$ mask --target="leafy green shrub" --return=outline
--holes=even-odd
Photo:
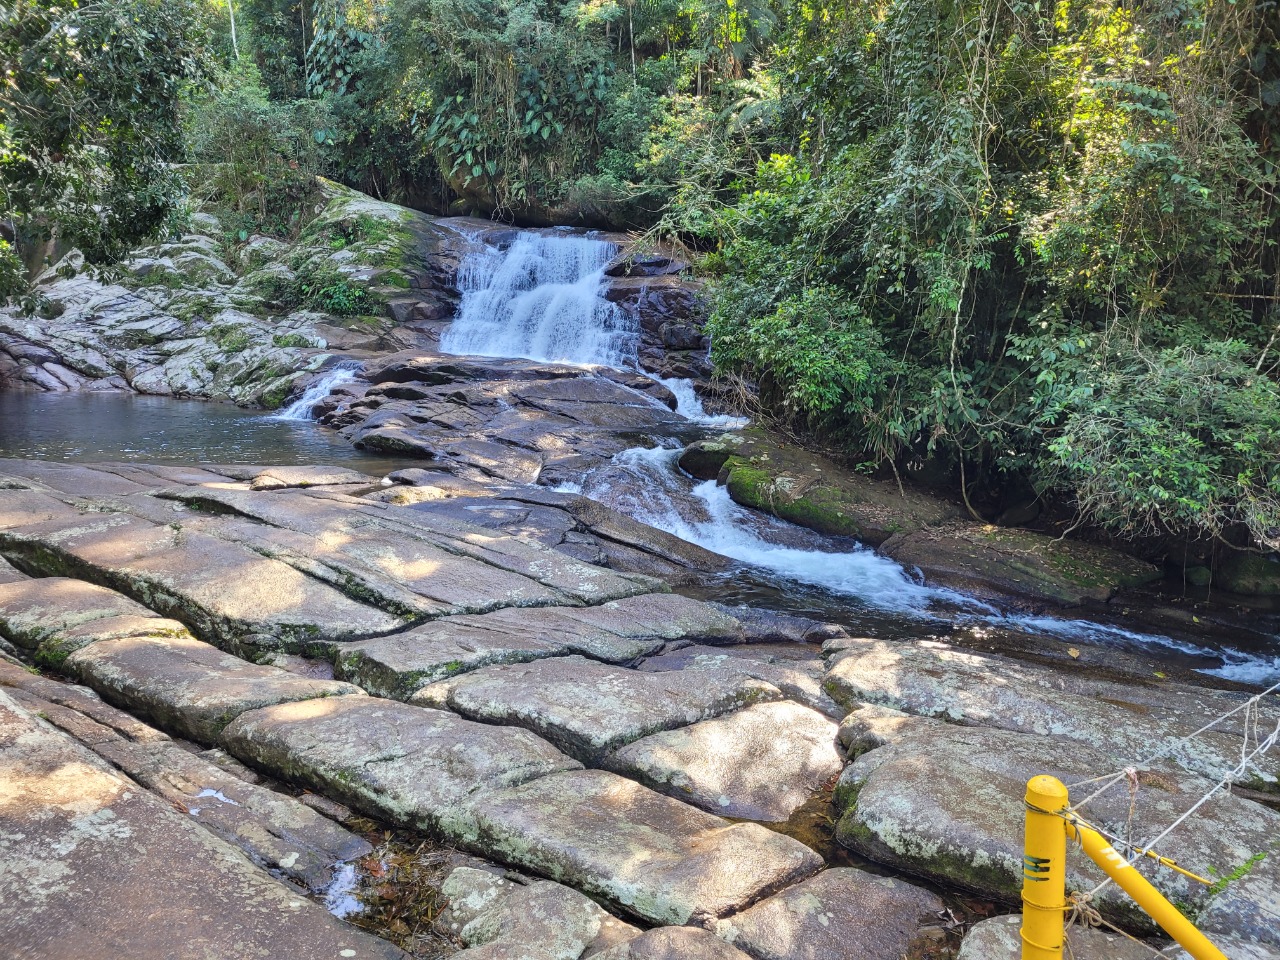
[[[312,339],[304,335],[295,333],[279,335],[273,336],[273,342],[275,346],[283,348],[309,348],[314,345]]]
[[[1193,347],[1172,347],[1152,356],[1126,355],[1102,371],[1081,377],[1059,410],[1046,411],[1046,415],[1061,420],[1060,432],[1048,442],[1044,462],[1046,480],[1073,491],[1084,515],[1130,536],[1193,529],[1223,537],[1238,523],[1258,542],[1275,546],[1280,528],[1280,386],[1258,370],[1246,343],[1220,340]]]
[[[331,267],[326,266],[300,272],[297,282],[298,300],[309,308],[338,316],[346,317],[380,313],[382,308],[382,302],[377,296]]]
[[[244,64],[221,75],[217,86],[210,92],[189,102],[184,120],[188,157],[198,165],[187,171],[196,192],[225,211],[220,217],[231,241],[243,242],[256,233],[285,238],[297,237],[317,196],[316,176],[326,171],[327,147],[321,134],[331,121],[325,104],[316,101],[270,102],[253,66]]]
[[[247,330],[241,326],[233,324],[217,325],[209,330],[209,338],[224,352],[233,354],[242,352],[251,344],[252,340]]]

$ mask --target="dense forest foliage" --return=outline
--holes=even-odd
[[[1280,20],[1274,0],[816,0],[127,0],[16,1],[0,12],[0,51],[4,72],[0,205],[12,229],[0,252],[0,282],[10,294],[22,284],[11,242],[55,232],[104,261],[203,197],[234,197],[233,237],[294,231],[316,172],[385,198],[435,212],[632,229],[686,243],[705,277],[717,366],[757,385],[764,412],[841,447],[871,471],[920,467],[945,476],[978,514],[1031,491],[1069,496],[1082,518],[1128,536],[1186,534],[1275,549],[1280,543],[1280,281],[1277,222]]]

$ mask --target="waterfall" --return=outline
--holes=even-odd
[[[441,349],[450,354],[525,358],[538,361],[634,367],[638,356],[638,330],[633,317],[603,298],[604,268],[617,252],[616,245],[593,237],[523,231],[506,251],[491,246],[465,260],[459,272],[458,285],[462,295],[457,316],[441,337]]]
[[[342,361],[323,373],[315,380],[311,382],[297,399],[278,413],[274,419],[286,421],[311,421],[314,407],[329,395],[337,386],[355,380],[362,364],[354,361]]]

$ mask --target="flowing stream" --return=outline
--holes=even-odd
[[[341,361],[308,385],[302,394],[292,403],[278,412],[273,419],[284,421],[309,421],[314,419],[314,408],[340,386],[357,379],[361,364],[354,361]]]
[[[645,523],[743,563],[742,575],[722,584],[716,596],[729,600],[760,600],[841,621],[864,632],[905,636],[972,634],[982,640],[995,632],[1056,638],[1143,653],[1173,664],[1255,684],[1280,678],[1280,660],[1273,635],[1262,634],[1238,639],[1178,638],[1132,630],[1118,623],[1013,614],[954,591],[925,585],[917,574],[853,541],[823,536],[739,507],[715,481],[697,482],[683,473],[676,463],[682,442],[670,437],[652,437],[652,446],[629,449],[573,487]],[[605,269],[618,247],[598,238],[559,231],[526,231],[507,247],[489,246],[463,263],[459,284],[463,294],[458,316],[441,338],[441,349],[448,353],[637,369],[639,334],[630,316],[604,298]],[[746,421],[706,413],[689,380],[662,380],[677,398],[679,414],[710,432],[742,426]]]

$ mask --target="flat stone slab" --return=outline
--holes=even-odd
[[[338,674],[379,695],[405,699],[425,685],[485,666],[528,661],[572,653],[611,663],[627,663],[654,652],[670,640],[734,643],[744,630],[737,619],[711,605],[670,593],[635,596],[588,607],[509,608],[478,616],[446,617],[402,633],[344,645],[335,655]]]
[[[635,938],[642,931],[615,918],[582,893],[552,881],[521,882],[484,870],[460,866],[449,875],[441,889],[450,904],[436,925],[471,948],[453,956],[467,960],[492,960],[521,957],[531,960],[578,960]]]
[[[153,636],[99,641],[77,651],[66,660],[63,668],[113,703],[153,721],[162,728],[205,744],[215,743],[224,727],[243,712],[281,703],[362,693],[358,687],[341,682],[304,678],[277,668],[249,663],[188,636]]]
[[[945,906],[938,896],[912,884],[851,868],[834,868],[823,872],[715,925],[715,934],[759,960],[899,960],[908,954],[923,925],[937,925]]]
[[[1020,960],[1022,953],[1020,931],[1022,919],[1020,914],[993,917],[977,923],[969,931],[962,942],[957,960]],[[1077,960],[1152,960],[1154,955],[1152,947],[1101,928],[1090,928],[1074,925],[1068,929],[1066,941],[1069,946],[1064,954]],[[1230,960],[1249,960],[1232,955]]]
[[[245,713],[224,730],[220,741],[227,752],[251,766],[306,785],[367,814],[401,825],[439,832],[449,838],[465,842],[475,834],[471,805],[489,794],[550,774],[577,768],[578,764],[529,731],[470,722],[450,713],[365,696],[346,696],[279,705]]]
[[[866,856],[916,874],[965,887],[999,899],[1016,900],[1021,883],[1025,785],[1032,776],[1048,773],[1069,786],[1122,770],[1127,762],[1077,741],[991,729],[958,727],[935,720],[911,718],[879,730],[885,744],[863,754],[842,773],[836,792],[837,807],[848,807],[837,827],[837,840]],[[1224,917],[1221,932],[1236,934],[1263,905],[1254,903],[1254,895],[1268,896],[1280,871],[1280,812],[1220,790],[1159,844],[1158,850],[1200,876],[1227,876],[1262,853],[1267,854],[1249,876],[1256,892],[1234,880],[1226,889],[1236,894],[1240,929],[1225,926],[1238,921]],[[1163,831],[1210,790],[1212,782],[1168,764],[1138,770],[1138,789],[1132,799],[1133,833],[1141,843]],[[1091,822],[1116,836],[1126,836],[1130,819],[1130,794],[1123,782],[1089,802],[1081,813]],[[1211,890],[1175,872],[1140,863],[1136,865],[1167,898],[1199,912],[1214,897]],[[1152,922],[1111,884],[1095,896],[1095,905],[1106,914],[1141,929]],[[1074,855],[1068,857],[1068,888],[1090,891],[1104,878],[1086,857]],[[1089,782],[1072,792],[1082,802],[1097,786]],[[874,711],[865,723],[880,725]]]
[[[728,715],[645,737],[618,750],[607,759],[607,767],[665,793],[724,816],[761,821],[785,821],[822,786],[839,774],[844,764],[836,743],[837,724],[807,707],[788,702],[756,704]]]
[[[751,823],[733,824],[603,770],[558,773],[485,798],[474,807],[479,830],[475,846],[486,854],[560,881],[654,924],[678,924],[709,921],[739,911],[747,905],[819,870],[822,858],[800,842]]]
[[[1087,670],[1053,669],[990,653],[956,648],[934,641],[904,642],[840,639],[826,645],[831,663],[824,684],[831,697],[850,710],[863,701],[955,723],[1066,737],[1132,760],[1164,751],[1182,767],[1216,780],[1233,771],[1239,762],[1245,715],[1243,711],[1187,742],[1183,739],[1242,704],[1250,695],[1151,680],[1123,682],[1102,678]],[[1273,752],[1258,758],[1251,772],[1236,781],[1256,789],[1280,790],[1280,755]],[[1262,703],[1259,722],[1269,729],[1280,721],[1280,703]]]
[[[368,486],[378,483],[378,479],[351,469],[331,466],[271,466],[259,473],[251,480],[250,487],[254,491],[327,486],[341,486],[345,485]]]
[[[578,759],[588,762],[604,753],[652,733],[683,726],[758,702],[781,699],[780,690],[733,670],[648,673],[602,664],[576,655],[518,664],[487,667],[422,688],[410,702],[445,707],[475,720],[520,726],[534,731]]]
[[[93,691],[77,684],[63,682],[34,674],[15,663],[0,659],[0,686],[15,696],[31,696],[42,705],[38,708],[50,714],[49,721],[70,733],[82,742],[91,745],[106,741],[123,739],[141,743],[168,741],[169,736],[138,720],[130,714],[107,704]]]
[[[164,495],[192,505],[214,504],[280,530],[306,535],[307,547],[304,556],[359,578],[388,579],[417,594],[443,605],[440,614],[480,613],[506,606],[598,603],[662,588],[650,578],[618,573],[577,561],[536,543],[423,511],[330,493],[301,491],[270,493],[203,487],[170,489]],[[301,562],[295,550],[289,561]],[[224,522],[214,519],[214,530]]]
[[[18,646],[28,650],[35,650],[41,643],[62,632],[104,620],[114,620],[124,617],[140,620],[159,619],[159,615],[115,591],[79,580],[60,577],[36,578],[0,584],[0,634]]]
[[[6,954],[28,960],[172,960],[176,957],[216,957],[220,960],[260,960],[264,957],[304,956],[324,960],[405,960],[400,950],[332,918],[324,909],[252,865],[240,852],[201,828],[193,819],[114,772],[88,750],[20,708],[0,690],[0,938]]]
[[[746,954],[703,930],[688,927],[672,926],[653,929],[630,941],[595,955],[596,960],[751,960]]]
[[[40,493],[0,489],[0,554],[21,558],[24,565],[53,575],[71,574],[108,586],[134,599],[144,599],[151,609],[189,624],[199,635],[231,645],[247,634],[265,634],[283,642],[301,645],[325,639],[350,639],[388,632],[406,625],[404,619],[364,604],[262,552],[182,526],[182,516],[169,511],[170,522],[160,524],[121,512],[76,510]],[[258,494],[264,498],[280,498],[280,494]]]
[[[837,703],[822,689],[826,668],[813,646],[797,647],[775,641],[756,642],[728,647],[678,643],[672,644],[656,655],[647,658],[639,664],[639,670],[656,671],[731,667],[777,687],[788,697],[836,720],[842,719],[849,710]]]
[[[373,852],[369,843],[290,796],[245,781],[200,756],[191,754],[173,742],[144,744],[116,741],[93,747],[94,751],[144,786],[194,817],[204,828],[246,852],[255,863],[293,879],[317,895],[326,891],[334,881],[337,866]]]
[[[28,579],[25,574],[23,574],[2,558],[0,558],[0,584],[5,584],[17,582]]]

